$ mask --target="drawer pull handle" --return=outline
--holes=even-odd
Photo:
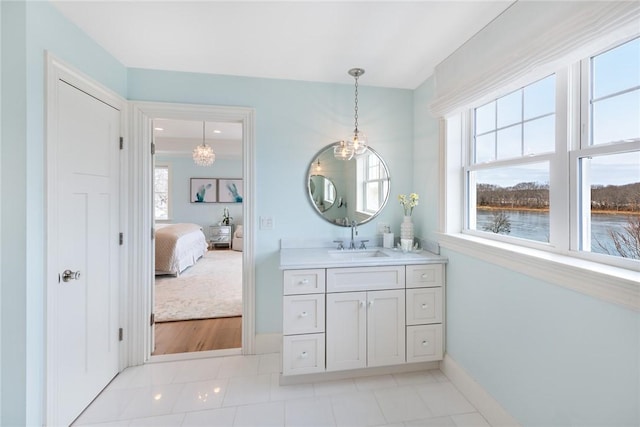
[[[303,359],[308,357],[308,353],[305,351],[303,351],[300,356],[302,359],[303,357]]]
[[[427,273],[423,273],[421,276],[422,279],[426,279],[428,276],[428,274]]]
[[[369,307],[372,307],[374,302],[375,301],[369,301]]]
[[[301,285],[305,285],[309,283],[309,280],[308,279],[304,279],[300,281],[299,284]]]
[[[429,342],[425,340],[423,341],[422,342],[422,346],[427,347],[429,344]]]
[[[300,317],[307,317],[308,315],[309,314],[305,311],[303,311],[302,313],[301,311]]]
[[[365,302],[364,301],[360,301],[360,307],[364,307],[365,306]]]
[[[422,304],[421,307],[423,309],[427,309],[428,307],[428,305],[426,304]]]

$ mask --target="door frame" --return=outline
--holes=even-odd
[[[45,182],[45,269],[44,294],[45,306],[44,325],[45,367],[44,378],[45,386],[44,391],[45,425],[56,425],[58,419],[55,374],[58,363],[54,349],[55,333],[57,328],[56,313],[53,294],[47,291],[58,284],[57,257],[57,245],[60,238],[57,226],[58,198],[59,194],[56,180],[58,147],[56,118],[58,113],[57,81],[62,80],[120,112],[120,135],[126,139],[127,123],[127,101],[123,97],[75,69],[50,53],[45,51],[45,79],[46,83],[45,94],[45,127],[44,160],[46,181]],[[120,325],[124,324],[125,317],[123,312],[125,294],[123,285],[127,275],[126,250],[119,250],[118,295],[118,320]],[[119,221],[121,230],[126,226],[126,199],[127,187],[125,169],[125,157],[121,151],[119,169]],[[118,372],[126,367],[125,349],[121,344],[119,349]]]
[[[129,228],[128,233],[131,237],[129,251],[136,263],[131,263],[129,273],[129,332],[126,336],[129,348],[129,365],[138,365],[149,361],[152,351],[151,345],[152,341],[150,321],[153,301],[151,301],[154,280],[152,231],[153,227],[153,216],[152,209],[153,191],[151,179],[153,162],[151,150],[152,134],[152,120],[157,119],[168,119],[202,121],[234,122],[242,124],[244,199],[252,202],[243,203],[244,230],[243,241],[243,279],[242,354],[255,354],[255,271],[254,267],[255,193],[254,153],[255,149],[255,112],[253,108],[239,107],[152,102],[130,101],[131,142],[128,147],[130,161],[128,169],[130,186],[129,205]]]

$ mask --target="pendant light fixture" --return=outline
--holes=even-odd
[[[203,166],[209,166],[213,164],[215,160],[215,154],[213,151],[212,147],[205,143],[205,132],[206,122],[203,122],[203,140],[202,144],[195,147],[193,151],[193,159],[196,165]]]
[[[367,149],[367,137],[362,131],[358,129],[358,78],[364,74],[365,70],[361,68],[353,68],[348,71],[348,74],[354,77],[355,81],[355,95],[354,118],[354,129],[353,134],[350,135],[347,140],[347,147],[353,149],[355,155],[363,154]]]

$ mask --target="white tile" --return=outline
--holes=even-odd
[[[149,417],[170,414],[184,386],[183,384],[165,384],[137,389],[131,400],[121,414],[120,419],[128,419]]]
[[[121,420],[119,421],[114,421],[98,423],[82,423],[79,421],[72,423],[72,427],[129,427],[130,420]]]
[[[236,408],[224,408],[205,411],[191,412],[186,414],[181,427],[217,427],[215,426],[224,427],[232,426],[235,418]]]
[[[357,390],[355,383],[353,379],[346,379],[342,380],[338,380],[322,382],[313,383],[315,396],[321,396],[334,395],[344,393],[349,393],[356,392]]]
[[[430,372],[438,382],[448,382],[450,381],[449,378],[444,375],[440,370],[436,369],[437,370],[431,370]]]
[[[433,416],[437,416],[458,414],[473,412],[477,411],[450,382],[445,383],[437,383],[420,385],[416,387],[420,396],[427,405],[433,414]]]
[[[478,412],[473,413],[453,415],[451,417],[457,427],[490,427],[490,425],[484,417]]]
[[[393,374],[394,379],[398,385],[408,385],[425,384],[430,383],[437,382],[437,379],[432,375],[431,371],[420,371],[416,372],[412,372]]]
[[[133,388],[129,386],[129,384],[132,378],[136,376],[138,371],[142,369],[141,365],[134,367],[130,367],[119,373],[108,385],[106,389],[109,390],[118,390],[128,388]]]
[[[331,400],[327,397],[315,398],[309,398],[293,400],[289,400],[285,402],[285,425],[289,427],[306,426],[321,427],[336,426],[332,411]]]
[[[264,427],[271,426],[276,427],[285,425],[285,413],[284,402],[272,402],[264,404],[258,404],[243,406],[239,406],[237,409],[235,420],[233,425],[240,427]]]
[[[388,422],[393,423],[403,421],[407,421],[432,417],[431,413],[413,386],[403,386],[395,388],[383,389],[374,391],[376,397],[384,415]]]
[[[151,363],[141,366],[135,367],[127,384],[127,388],[132,388],[147,387],[155,385],[170,384],[173,380],[180,368],[179,362],[170,362],[168,363]]]
[[[456,427],[456,425],[449,415],[444,417],[438,417],[425,419],[406,422],[405,425],[407,427]]]
[[[398,385],[392,375],[380,375],[378,376],[371,376],[356,378],[355,379],[356,388],[360,391],[372,390],[376,389],[394,387]]]
[[[258,374],[277,373],[281,373],[281,357],[280,353],[273,353],[269,354],[264,354],[259,356]]]
[[[134,396],[137,394],[137,389],[129,389],[119,390],[106,390],[102,392],[80,416],[75,425],[82,425],[119,420],[121,414]]]
[[[166,415],[154,417],[142,418],[131,420],[129,426],[132,427],[157,426],[173,427],[182,425],[182,422],[186,414],[169,414],[171,415]]]
[[[221,359],[221,363],[217,378],[229,378],[243,376],[257,375],[260,358],[260,356],[230,356]]]
[[[192,360],[181,363],[173,379],[173,383],[189,382],[194,381],[202,381],[217,378],[222,363],[220,358],[208,358],[206,359],[202,359]]]
[[[295,399],[310,397],[314,397],[314,389],[313,384],[307,383],[307,384],[279,385],[280,377],[280,373],[273,373],[271,376],[270,399],[272,401]]]
[[[333,396],[331,400],[334,415],[337,426],[343,426],[347,427],[356,426],[376,426],[387,422],[372,391],[365,391],[356,393]]]
[[[221,407],[228,385],[228,379],[217,379],[213,380],[187,383],[186,382],[172,410],[173,413],[198,411],[217,408]]]
[[[270,399],[271,374],[265,374],[263,375],[255,375],[251,376],[230,378],[228,383],[227,392],[223,402],[224,407],[268,402]]]

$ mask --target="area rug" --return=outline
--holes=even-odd
[[[208,252],[193,266],[182,272],[179,277],[163,276],[157,276],[155,280],[155,320],[159,322],[239,316],[242,314],[242,252],[227,250],[214,250]]]

